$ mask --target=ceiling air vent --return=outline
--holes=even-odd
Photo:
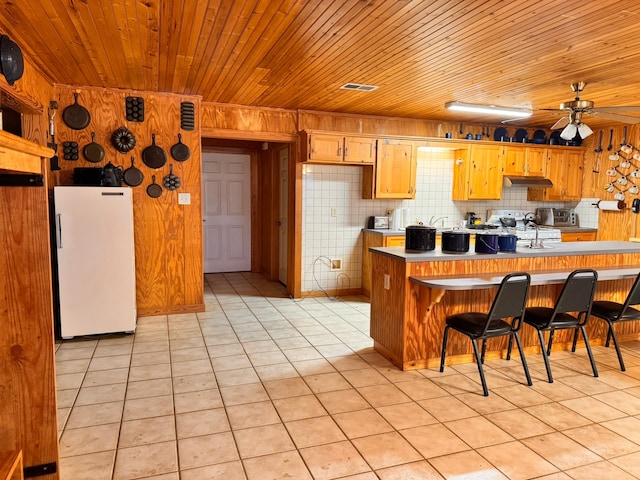
[[[348,83],[341,86],[340,89],[350,90],[365,91],[371,91],[375,90],[380,87],[373,85],[369,85],[354,83]]]

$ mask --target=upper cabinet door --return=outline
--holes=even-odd
[[[544,171],[547,155],[547,148],[535,148],[531,147],[526,149],[526,162],[525,175],[530,176],[544,176]]]
[[[412,141],[404,140],[380,139],[378,146],[378,156],[376,165],[375,182],[375,198],[382,198],[405,199],[415,198],[415,192],[417,159],[414,153],[414,146]]]
[[[502,146],[498,145],[472,145],[469,152],[468,193],[468,199],[501,199],[503,181]]]
[[[313,134],[309,136],[309,148],[307,160],[322,162],[342,163],[344,158],[344,137],[341,135]]]
[[[376,138],[360,137],[352,137],[348,136],[344,138],[345,154],[344,161],[353,164],[374,164],[376,157]]]

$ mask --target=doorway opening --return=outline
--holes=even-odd
[[[293,197],[290,178],[291,144],[285,143],[214,139],[202,139],[202,198],[204,243],[203,254],[204,273],[237,272],[249,271],[262,273],[267,279],[287,285],[290,272],[288,246],[294,243],[288,239],[292,231],[289,214]]]

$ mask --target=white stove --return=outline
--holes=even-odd
[[[536,229],[537,231],[537,240],[543,244],[556,243],[561,242],[561,231],[555,228],[541,227],[536,228],[535,221],[535,213],[519,210],[515,210],[491,209],[487,211],[487,219],[486,223],[490,225],[496,225],[501,230],[516,234],[518,238],[517,246],[527,246],[532,245],[536,238]],[[503,226],[503,219],[511,219],[511,224],[515,219],[515,227],[507,227]],[[508,220],[504,223],[510,223]]]

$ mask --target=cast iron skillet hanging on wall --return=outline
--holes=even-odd
[[[78,93],[74,92],[74,103],[66,107],[63,112],[62,117],[65,124],[70,128],[76,130],[82,130],[88,126],[91,120],[91,116],[87,109],[78,103]]]
[[[95,142],[95,132],[92,132],[91,136],[92,142],[86,145],[83,150],[83,154],[86,160],[92,163],[97,163],[101,162],[104,158],[105,154],[103,147],[99,144]]]
[[[144,175],[142,171],[135,167],[135,161],[133,155],[131,158],[131,166],[125,170],[123,176],[124,182],[128,185],[133,187],[141,184],[144,179]]]
[[[172,157],[177,161],[186,161],[190,156],[190,150],[188,146],[182,142],[182,135],[178,132],[178,143],[174,144],[171,148],[170,152]]]
[[[20,79],[24,72],[24,64],[22,52],[18,45],[12,41],[7,35],[0,35],[0,68],[8,84],[13,85],[15,81]]]
[[[166,154],[164,150],[160,147],[155,144],[155,134],[152,134],[152,145],[148,146],[143,150],[142,157],[144,164],[151,168],[156,169],[161,168],[166,162]]]
[[[148,185],[146,190],[149,197],[153,198],[157,198],[161,196],[162,194],[162,186],[157,183],[156,182],[156,176],[152,174],[152,183]]]

